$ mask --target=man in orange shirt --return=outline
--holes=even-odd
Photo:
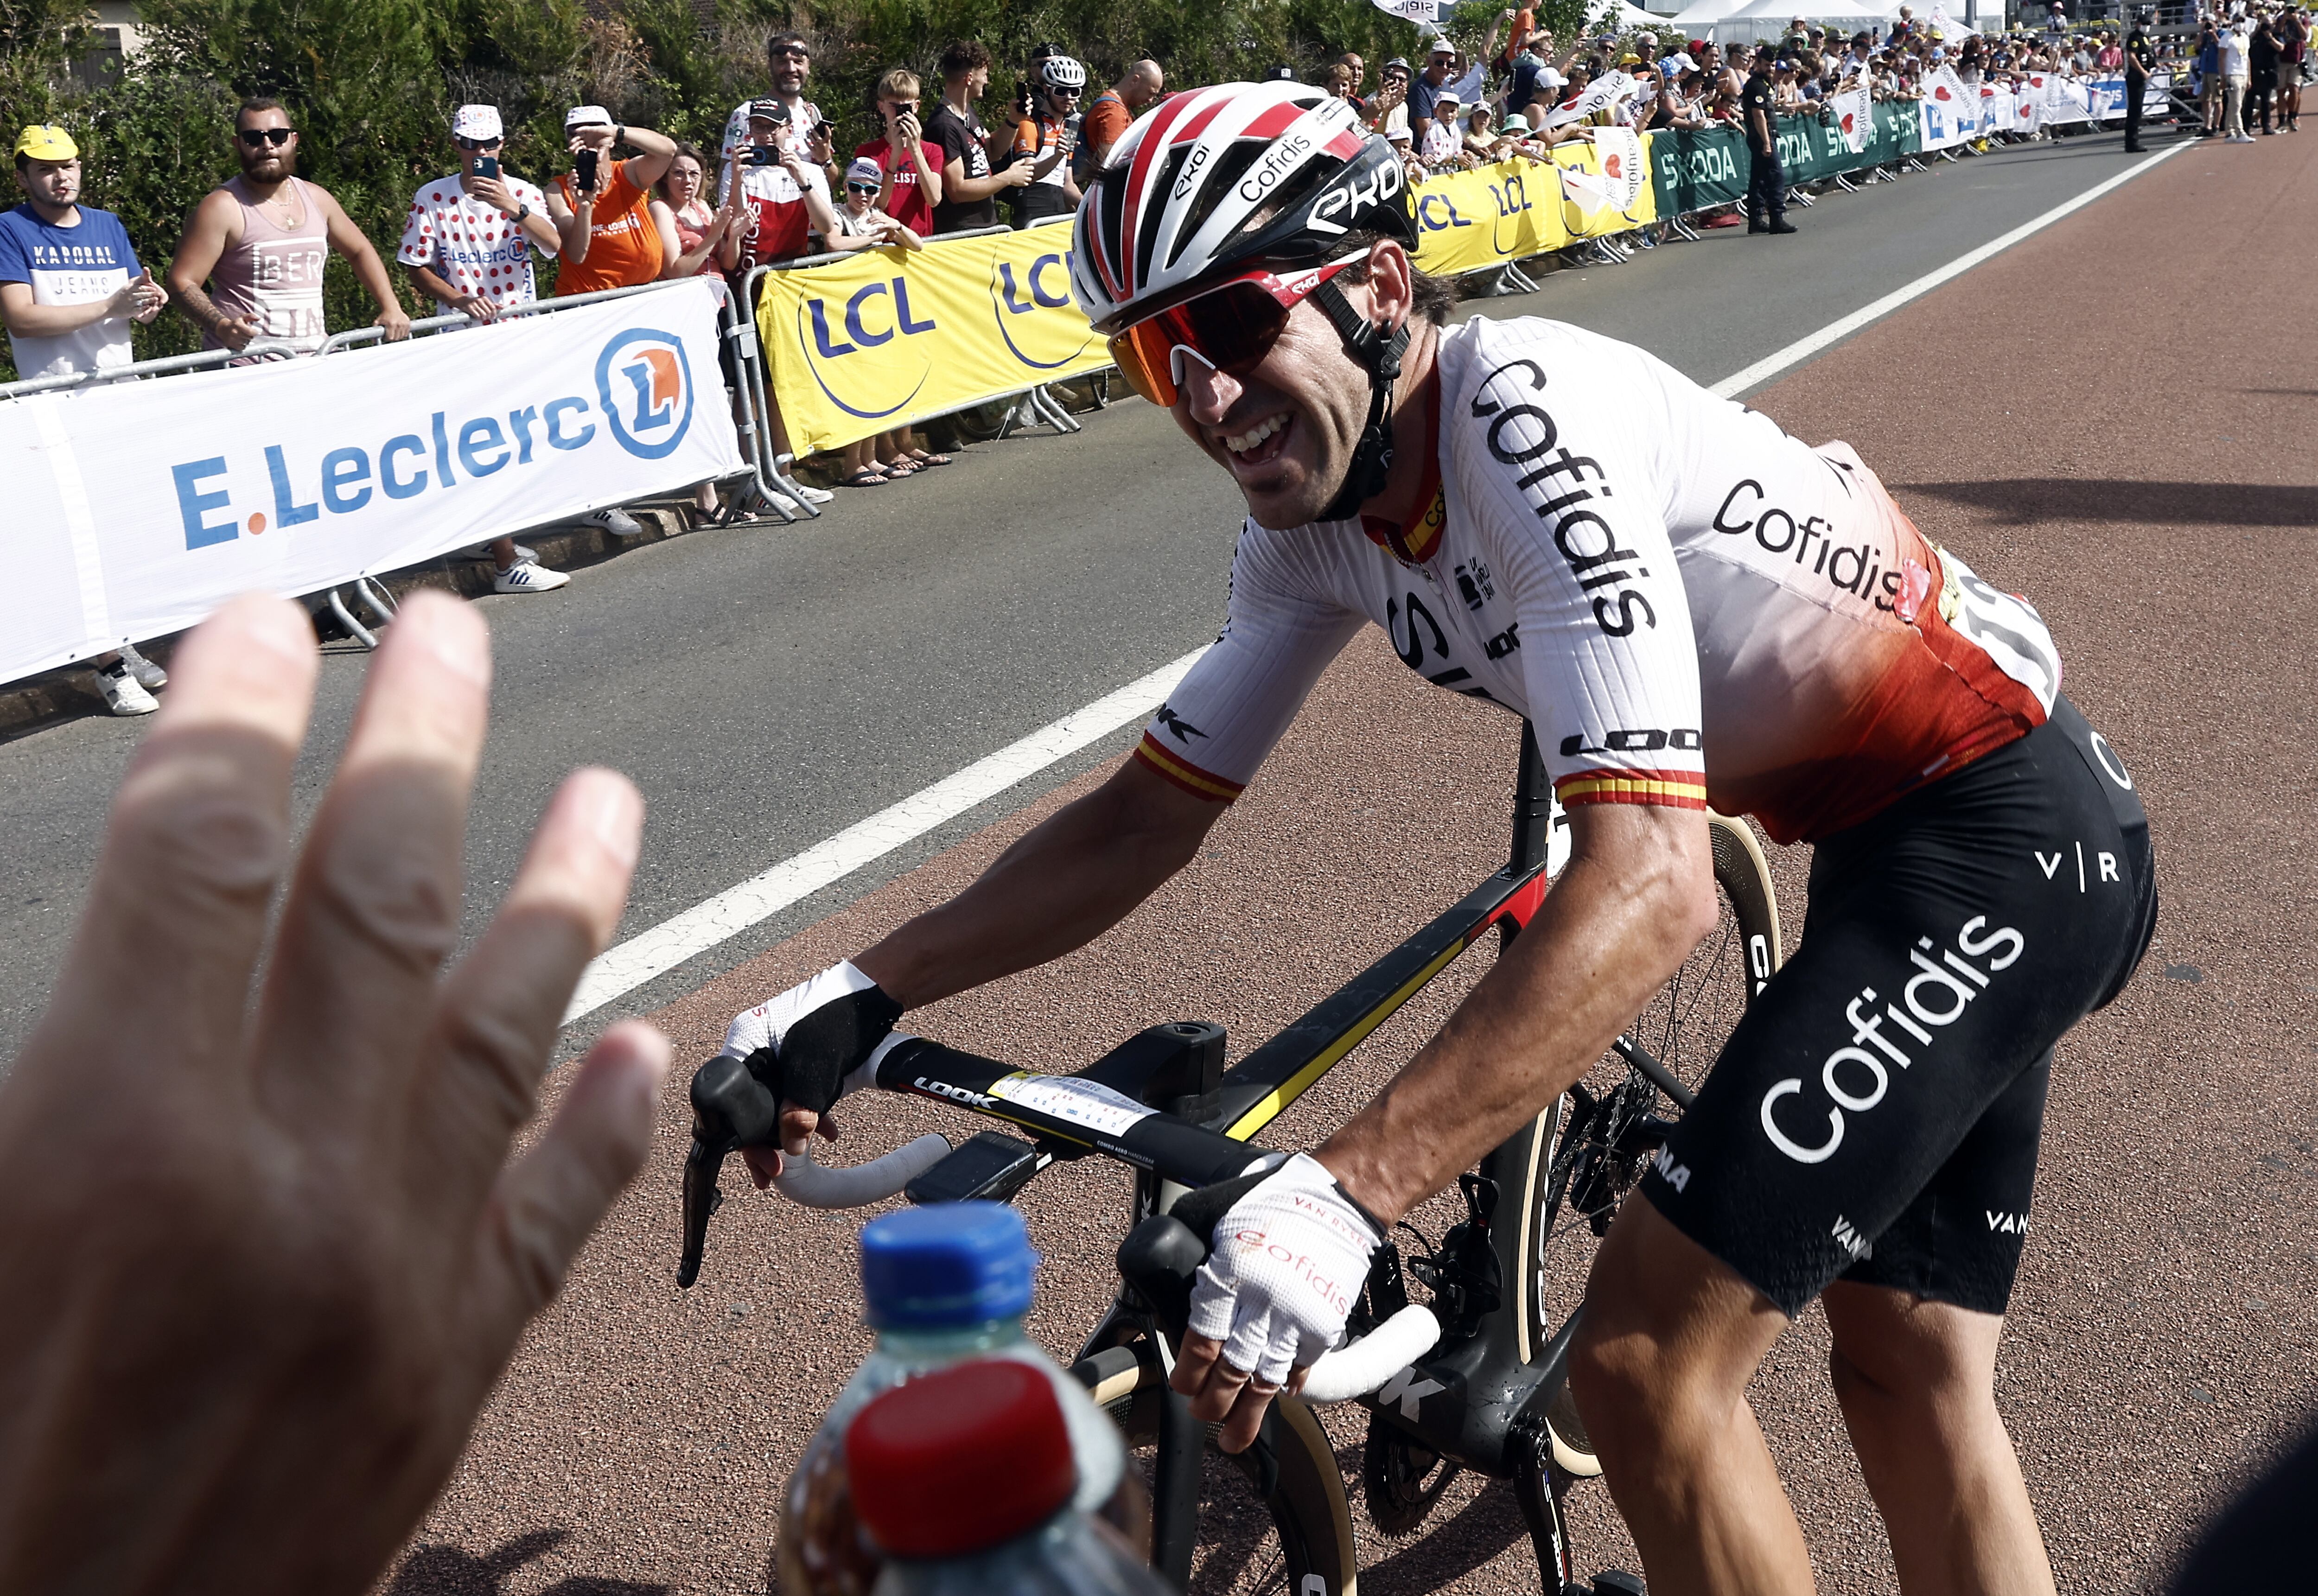
[[[671,231],[666,238],[648,211],[651,187],[668,170],[678,150],[672,139],[649,130],[616,126],[602,106],[583,105],[573,108],[564,119],[575,170],[560,177],[548,196],[548,213],[562,241],[555,291],[558,297],[654,282],[682,250]],[[614,162],[610,152],[622,142],[640,152],[624,161]]]
[[[1134,113],[1155,100],[1163,86],[1164,76],[1157,62],[1147,58],[1137,61],[1120,79],[1087,106],[1081,131],[1082,159],[1076,175],[1083,176],[1106,159],[1111,146],[1126,132]]]

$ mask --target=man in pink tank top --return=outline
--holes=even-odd
[[[242,174],[204,197],[192,214],[168,274],[179,307],[203,329],[205,347],[240,350],[256,342],[284,344],[309,354],[325,340],[324,271],[329,249],[346,256],[381,311],[374,320],[391,342],[409,336],[409,320],[373,247],[328,192],[294,175],[299,138],[278,101],[253,97],[237,112],[235,147]]]

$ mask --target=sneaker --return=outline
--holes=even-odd
[[[599,527],[615,538],[630,538],[642,535],[646,529],[641,523],[620,508],[609,507],[579,517],[578,525]]]
[[[112,713],[120,716],[134,716],[154,713],[159,706],[157,700],[130,673],[125,662],[119,661],[95,672],[96,683]]]
[[[795,485],[798,495],[810,504],[819,505],[830,502],[833,497],[831,492],[800,482]]]
[[[132,644],[124,642],[119,651],[130,675],[145,689],[156,692],[166,686],[168,680],[167,674],[164,668],[141,654]]]
[[[488,560],[495,560],[491,545],[489,542],[472,546],[463,551],[466,558]],[[518,563],[537,561],[536,550],[517,542],[514,546],[515,558]]]
[[[494,591],[499,594],[523,594],[550,591],[566,586],[571,580],[568,574],[541,566],[528,560],[522,560],[507,569],[494,573]]]

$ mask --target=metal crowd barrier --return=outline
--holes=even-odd
[[[186,372],[253,358],[295,357],[299,352],[287,344],[273,341],[255,341],[240,350],[219,349],[157,358],[92,372],[68,373],[19,381],[0,386],[0,401],[43,392],[66,390]]]

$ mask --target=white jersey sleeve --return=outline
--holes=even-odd
[[[1249,521],[1244,529],[1235,555],[1226,623],[1215,645],[1197,662],[1150,722],[1135,757],[1167,780],[1200,797],[1227,802],[1237,797],[1292,720],[1319,676],[1365,619],[1332,590],[1318,527],[1274,532]]]
[[[1648,416],[1649,390],[1627,387],[1615,402],[1588,388],[1584,370],[1548,369],[1517,345],[1484,336],[1462,348],[1461,370],[1444,371],[1447,492],[1451,519],[1469,518],[1469,531],[1491,553],[1514,605],[1524,707],[1539,728],[1541,749],[1564,806],[1619,802],[1704,809],[1706,801],[1700,672],[1690,608],[1670,537],[1663,463],[1652,456],[1668,433],[1664,418]]]

